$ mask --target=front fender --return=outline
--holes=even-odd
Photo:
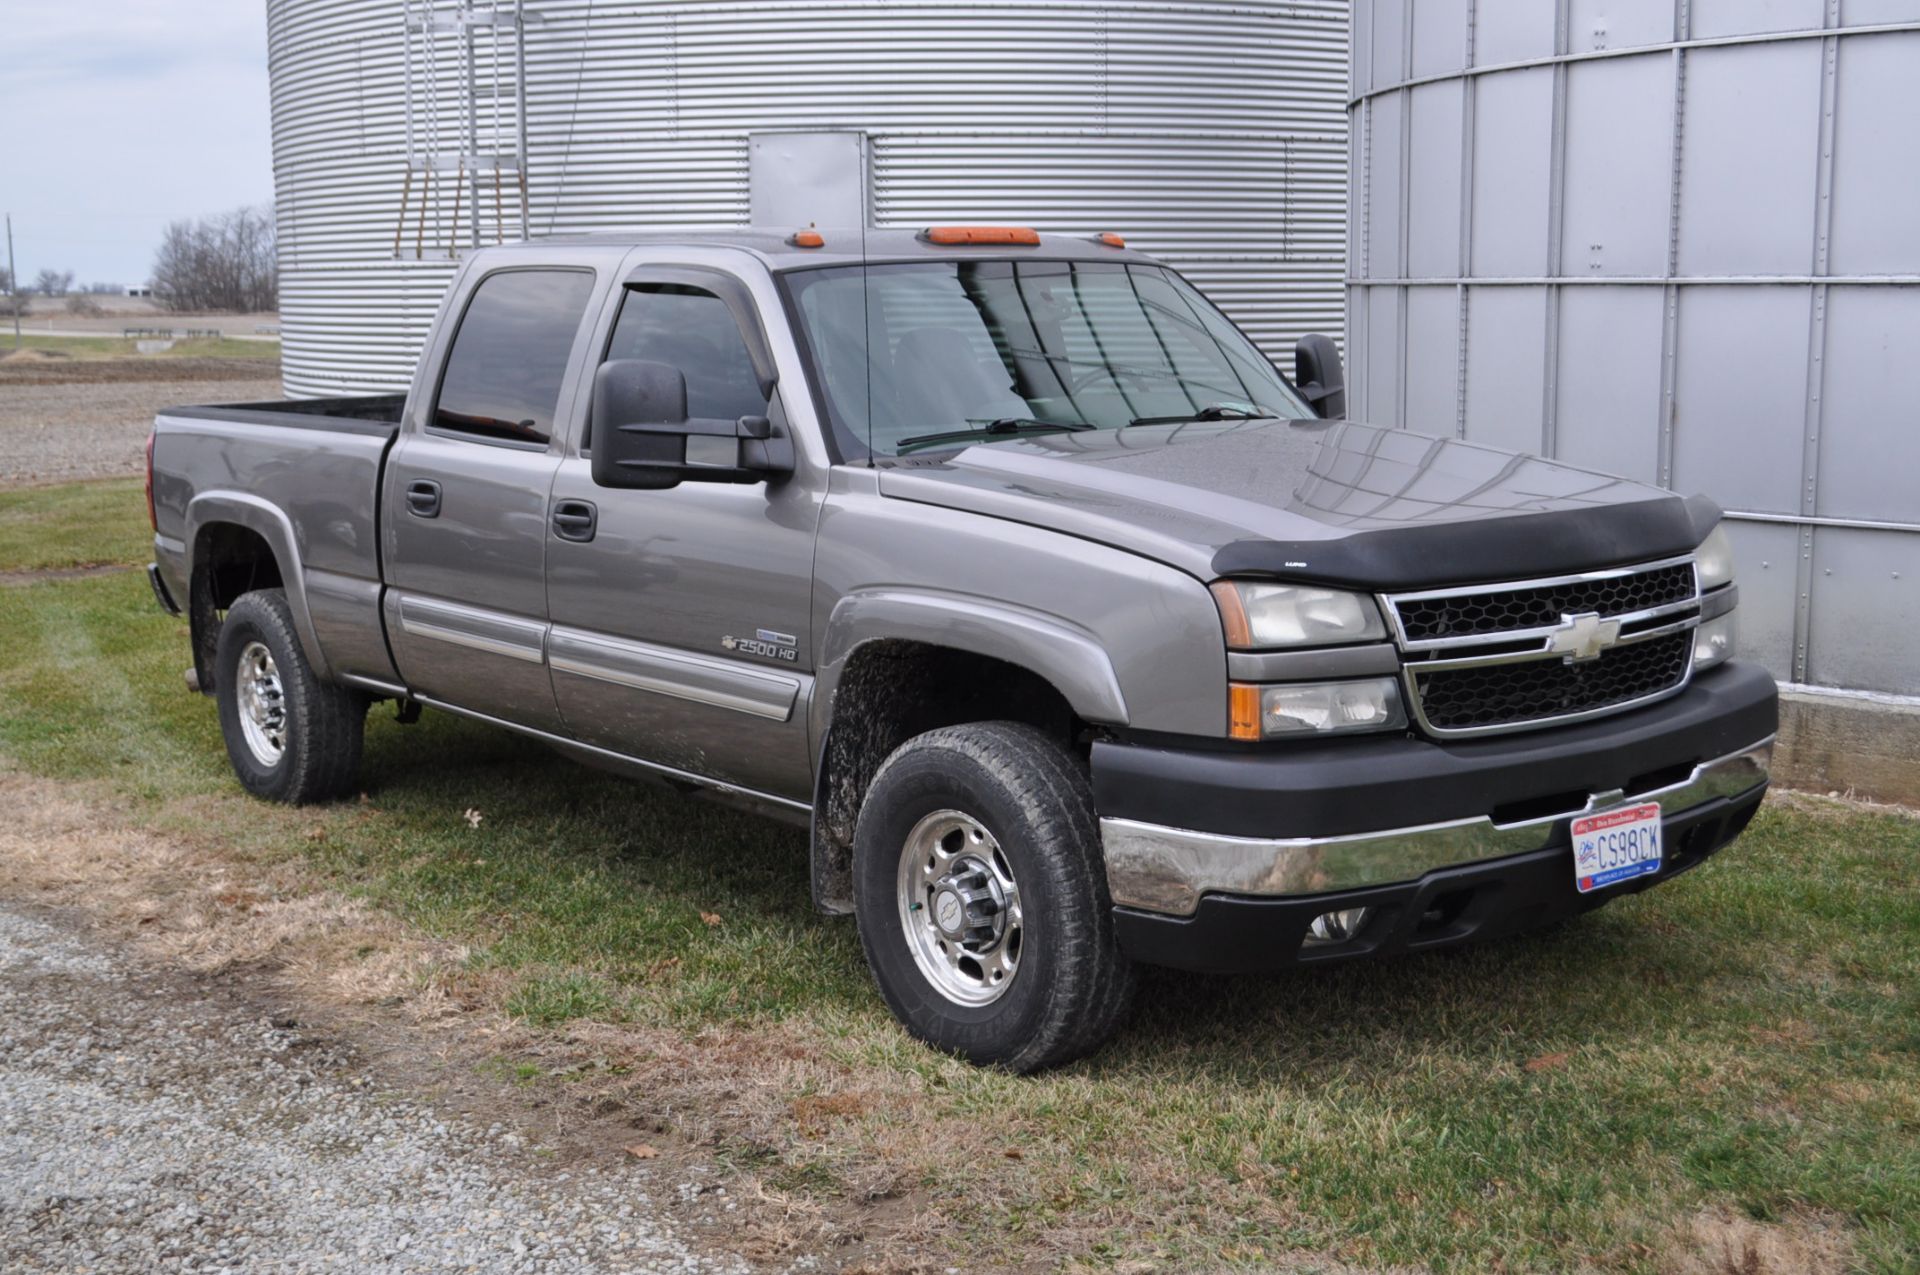
[[[324,679],[329,676],[329,666],[314,628],[306,594],[306,574],[293,524],[284,512],[270,502],[250,493],[230,490],[213,490],[197,494],[187,506],[185,518],[185,542],[188,547],[188,577],[197,564],[192,557],[199,552],[200,532],[210,524],[235,524],[260,535],[274,554],[304,654],[316,675]]]
[[[923,588],[882,587],[851,592],[834,604],[822,644],[816,691],[811,703],[813,738],[823,740],[838,679],[852,653],[865,643],[878,640],[916,641],[998,659],[1026,668],[1054,686],[1081,719],[1095,724],[1126,725],[1129,719],[1125,698],[1110,658],[1092,634],[1074,623],[1014,604]]]

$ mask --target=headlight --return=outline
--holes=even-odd
[[[1734,613],[1728,613],[1700,624],[1694,631],[1693,669],[1697,671],[1715,666],[1725,661],[1733,654],[1735,642]]]
[[[1378,607],[1369,595],[1318,587],[1253,582],[1219,581],[1211,586],[1221,614],[1228,647],[1236,649],[1313,646],[1383,639],[1386,635]]]
[[[1342,732],[1386,730],[1405,727],[1406,721],[1396,678],[1378,678],[1352,681],[1277,684],[1262,686],[1240,683],[1230,684],[1230,734],[1235,739],[1257,740]]]
[[[1700,585],[1703,591],[1710,590],[1731,583],[1734,577],[1734,569],[1732,549],[1723,524],[1716,527],[1696,550],[1696,558]]]

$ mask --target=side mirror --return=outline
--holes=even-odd
[[[1331,338],[1321,334],[1308,334],[1297,342],[1295,352],[1295,384],[1301,395],[1320,417],[1330,419],[1343,419],[1346,414],[1345,386],[1341,361],[1337,348]]]
[[[596,486],[627,489],[668,489],[684,481],[751,483],[793,471],[792,441],[765,416],[748,416],[733,420],[688,418],[685,377],[678,368],[646,360],[612,360],[602,364],[595,375],[591,419],[591,472]],[[718,463],[688,460],[689,441],[701,439],[700,453],[717,456]]]

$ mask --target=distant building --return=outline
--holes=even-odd
[[[124,292],[127,297],[143,298],[153,296],[153,288],[149,285],[132,285],[125,288]]]

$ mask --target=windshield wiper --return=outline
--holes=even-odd
[[[1097,428],[1087,422],[1015,417],[1003,417],[983,422],[979,428],[945,431],[910,437],[895,444],[896,455],[925,446],[976,440],[984,436],[1015,436],[1057,432],[1077,432]]]
[[[1277,414],[1263,408],[1250,409],[1223,403],[1209,405],[1189,414],[1135,418],[1129,422],[1129,426],[1140,426],[1210,421],[1270,419],[1276,418]]]

